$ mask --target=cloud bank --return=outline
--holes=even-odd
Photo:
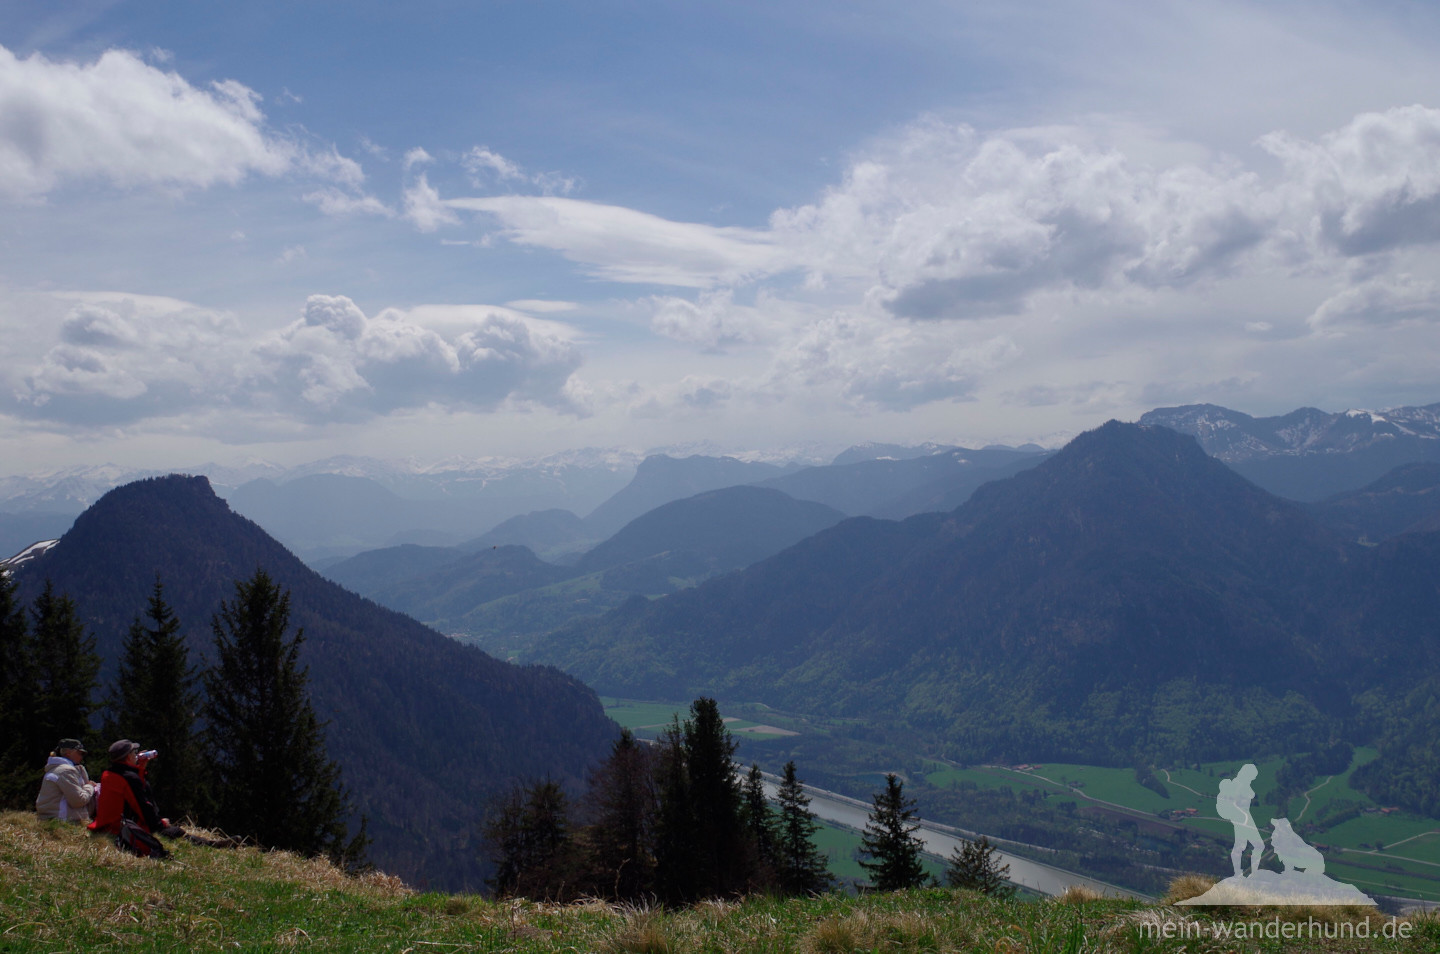
[[[173,300],[90,294],[71,307],[60,322],[58,338],[11,387],[10,410],[18,416],[63,427],[125,426],[148,419],[233,411],[302,425],[362,421],[406,409],[436,406],[449,410],[493,410],[501,406],[543,405],[571,414],[583,413],[570,378],[582,361],[567,327],[502,308],[472,307],[440,332],[393,308],[369,317],[347,296],[312,295],[301,317],[282,329],[256,339],[246,336],[234,317]]]
[[[969,126],[925,118],[856,154],[838,181],[809,204],[776,210],[763,230],[676,222],[627,208],[549,196],[430,197],[434,207],[500,223],[500,236],[518,245],[553,250],[595,279],[679,290],[640,299],[654,334],[706,352],[759,352],[765,361],[706,391],[708,405],[807,394],[856,409],[898,410],[973,397],[1003,370],[1008,378],[1054,373],[1072,355],[1077,381],[1008,381],[1001,399],[1054,404],[1054,395],[1103,394],[1109,404],[1126,388],[1140,400],[1146,348],[1172,355],[1189,346],[1197,360],[1255,366],[1225,379],[1255,381],[1284,358],[1278,342],[1435,322],[1440,301],[1433,283],[1413,277],[1432,267],[1440,234],[1440,109],[1406,106],[1362,115],[1311,140],[1278,130],[1257,140],[1247,162],[1225,154],[1192,161],[1150,162],[1105,139],[1105,124],[981,132]],[[1190,149],[1139,149],[1140,156],[1205,155]],[[1201,318],[1201,309],[1238,309],[1243,319]],[[657,388],[680,408],[685,388]]]

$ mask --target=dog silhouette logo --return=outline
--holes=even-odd
[[[1273,832],[1270,846],[1282,865],[1282,874],[1298,869],[1309,876],[1323,875],[1325,868],[1324,860],[1320,851],[1307,843],[1295,833],[1289,821],[1284,818],[1276,818],[1272,820]]]

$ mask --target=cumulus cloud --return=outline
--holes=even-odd
[[[1278,131],[1260,139],[1261,146],[1285,163],[1289,191],[1313,233],[1345,255],[1358,255],[1440,240],[1440,110],[1415,105],[1359,115],[1345,126],[1311,142]]]
[[[1291,347],[1309,348],[1305,362],[1345,360],[1296,336],[1302,328],[1322,338],[1362,327],[1374,330],[1425,325],[1440,316],[1440,290],[1418,276],[1433,268],[1440,239],[1440,109],[1408,107],[1363,115],[1311,141],[1280,132],[1260,139],[1256,167],[1198,150],[1140,150],[1145,160],[1104,141],[1103,130],[1060,127],[989,132],[926,119],[856,156],[839,180],[812,203],[774,212],[766,229],[740,231],[662,220],[610,206],[520,198],[452,200],[447,205],[497,215],[510,241],[558,250],[596,278],[689,286],[698,292],[643,298],[653,333],[706,351],[757,343],[769,351],[770,371],[732,377],[725,401],[813,396],[851,407],[900,410],[987,393],[1017,405],[1113,408],[1143,398],[1157,349],[1172,355],[1178,341],[1214,380],[1257,382]],[[647,404],[686,405],[679,390],[649,388]],[[1074,381],[1023,380],[1074,364]]]
[[[259,392],[279,399],[280,405],[290,412],[323,419],[358,419],[433,403],[486,410],[512,400],[529,401],[575,411],[565,387],[582,360],[576,346],[547,323],[535,322],[503,309],[492,309],[462,333],[449,337],[413,322],[404,312],[392,309],[368,318],[349,298],[316,294],[308,299],[303,317],[262,343],[256,351],[268,369],[257,383]]]
[[[404,409],[437,406],[447,409],[492,410],[504,404],[534,404],[584,414],[582,391],[572,377],[582,358],[566,326],[498,307],[436,306],[437,315],[388,309],[370,317],[346,296],[311,295],[300,319],[259,339],[247,339],[234,317],[169,299],[87,294],[71,306],[58,325],[58,340],[30,360],[29,370],[12,383],[10,408],[21,416],[65,425],[98,426],[133,424],[143,420],[219,411],[243,413],[278,424],[362,420]]]
[[[650,324],[653,331],[666,337],[712,350],[758,340],[764,335],[767,322],[756,308],[739,306],[733,301],[733,292],[727,289],[702,293],[697,301],[671,296],[655,296],[648,300],[653,308]]]
[[[771,225],[780,243],[800,250],[814,286],[860,281],[898,317],[918,319],[991,317],[1021,313],[1034,293],[1043,290],[1093,290],[1128,284],[1150,287],[1187,284],[1223,270],[1264,239],[1274,215],[1273,204],[1257,200],[1255,176],[1186,166],[1160,171],[1133,164],[1120,152],[1088,145],[1070,129],[1022,130],[984,136],[969,127],[925,121],[851,166],[844,180],[813,204],[775,213]]]
[[[199,89],[177,74],[154,67],[129,51],[109,50],[92,63],[55,62],[37,53],[22,59],[0,46],[0,195],[36,200],[66,182],[99,180],[121,187],[152,186],[195,188],[237,183],[251,175],[278,176],[295,170],[354,188],[363,177],[359,165],[330,148],[317,150],[266,130],[258,93],[235,80],[223,80]]]
[[[59,322],[59,341],[44,351],[12,388],[12,409],[21,416],[83,426],[127,424],[149,417],[163,417],[228,400],[238,381],[238,362],[231,342],[238,329],[230,316],[166,298],[93,295],[80,297]]]

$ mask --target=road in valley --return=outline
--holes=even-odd
[[[1083,886],[1107,896],[1150,900],[1144,895],[1082,875],[1001,851],[996,852],[999,863],[1010,865],[1009,878],[1013,883],[1046,895],[1058,896],[1071,886]],[[809,808],[818,818],[835,825],[860,831],[866,826],[872,804],[807,785],[804,790],[811,800]],[[917,834],[923,842],[925,851],[944,859],[949,857],[963,839],[977,839],[981,835],[917,818],[920,827]],[[774,799],[780,778],[765,774],[766,793]],[[1003,847],[1005,840],[991,837],[990,842]]]

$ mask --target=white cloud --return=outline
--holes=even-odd
[[[653,308],[650,323],[652,330],[663,336],[709,349],[718,349],[726,346],[756,341],[763,335],[767,322],[757,309],[738,306],[734,303],[732,293],[729,289],[702,293],[695,302],[672,296],[655,296],[648,300]]]
[[[342,296],[311,295],[302,318],[262,343],[257,350],[268,368],[256,388],[286,412],[319,419],[359,419],[430,404],[491,410],[508,401],[529,401],[573,411],[565,385],[580,363],[580,354],[568,338],[554,333],[547,325],[493,308],[461,334],[448,337],[415,323],[407,313],[392,309],[367,318],[351,300]]]
[[[525,174],[517,164],[483,146],[474,146],[462,157],[462,166],[474,176],[489,174],[501,180],[526,179]]]
[[[410,311],[387,309],[371,317],[344,296],[311,295],[299,320],[257,339],[245,336],[234,317],[169,299],[98,293],[50,297],[53,305],[74,301],[57,323],[57,338],[25,354],[10,353],[10,365],[29,366],[10,386],[9,410],[19,416],[65,428],[127,425],[167,418],[207,418],[223,433],[227,416],[244,415],[249,432],[278,431],[336,421],[359,421],[415,408],[492,411],[501,406],[543,405],[567,414],[584,413],[584,391],[572,378],[582,359],[569,327],[502,308],[482,306],[426,306]]]
[[[341,216],[359,214],[379,215],[385,217],[394,217],[396,212],[376,197],[364,194],[351,194],[335,188],[324,188],[305,194],[303,200],[314,205],[325,215]]]
[[[1420,280],[1404,273],[1374,278],[1340,291],[1321,304],[1307,319],[1308,324],[1318,331],[1331,332],[1346,326],[1365,327],[1380,327],[1407,322],[1435,323],[1440,320],[1440,288],[1434,281]]]
[[[1254,175],[1182,165],[1162,171],[1132,164],[1119,152],[1090,145],[1072,128],[1021,130],[983,136],[969,128],[925,120],[853,164],[843,181],[815,204],[776,212],[771,221],[777,240],[802,255],[814,286],[853,282],[902,318],[976,318],[1020,313],[1034,293],[1048,289],[1091,291],[1132,284],[1144,287],[1182,285],[1223,272],[1265,240],[1274,211],[1257,191]]]
[[[506,303],[507,307],[513,308],[520,311],[538,313],[556,313],[573,311],[580,307],[575,302],[556,300],[528,299],[513,300]]]
[[[430,186],[426,176],[422,173],[404,192],[404,216],[422,232],[434,232],[443,225],[454,225],[459,223],[459,219],[441,199],[437,190]]]
[[[1288,190],[1310,233],[1347,255],[1367,254],[1403,246],[1440,241],[1440,110],[1416,105],[1358,115],[1343,127],[1310,142],[1279,131],[1261,138],[1261,145],[1285,164]]]
[[[144,186],[207,187],[218,183],[233,184],[252,174],[278,176],[301,164],[316,174],[351,181],[357,170],[336,154],[311,155],[288,141],[266,133],[256,92],[231,79],[215,83],[207,90],[196,88],[176,73],[161,71],[128,51],[110,50],[90,64],[54,62],[37,53],[22,59],[0,46],[0,193],[21,198],[39,198],[68,181],[102,180],[121,187]]]
[[[403,169],[408,172],[416,166],[429,164],[434,162],[433,157],[424,149],[420,147],[415,147],[407,151],[403,159]]]
[[[482,145],[473,147],[462,157],[461,163],[470,175],[472,183],[476,188],[482,188],[491,182],[506,183],[519,183],[537,187],[546,195],[567,195],[574,191],[578,184],[575,179],[553,172],[529,173],[518,164]]]
[[[551,249],[584,266],[589,275],[612,281],[704,288],[727,282],[738,282],[782,271],[790,266],[789,259],[768,233],[749,229],[678,222],[626,208],[557,197],[502,196],[444,200],[446,208],[486,213],[499,219],[507,237],[517,244]]]
[[[55,296],[54,303],[63,306],[64,298],[79,299],[59,321],[59,341],[44,350],[11,388],[12,410],[20,416],[85,427],[132,423],[150,417],[164,417],[225,401],[234,391],[243,357],[235,355],[230,343],[237,330],[232,317],[166,298],[102,294]]]
[[[941,400],[965,399],[972,395],[984,374],[1015,358],[1020,350],[1005,334],[959,339],[943,326],[902,326],[883,316],[839,313],[815,320],[777,351],[763,390],[771,395],[797,397],[864,409],[901,410]]]

